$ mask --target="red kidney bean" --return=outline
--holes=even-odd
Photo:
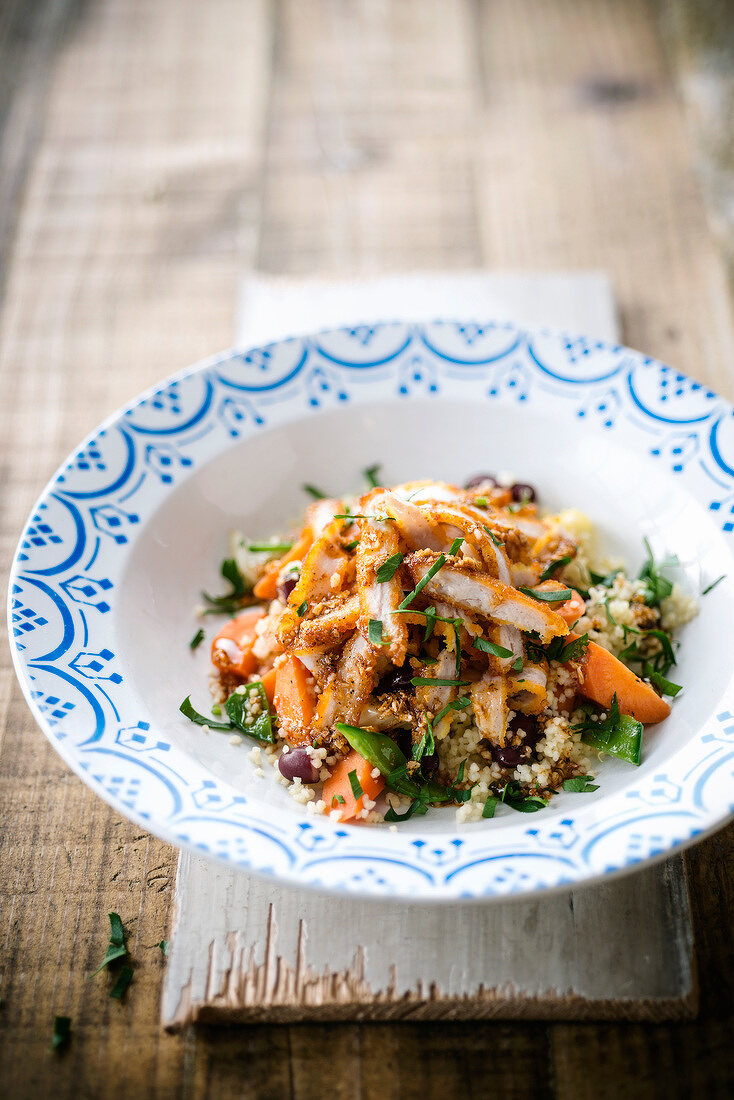
[[[286,753],[282,753],[278,761],[278,767],[282,775],[287,779],[292,780],[299,778],[306,783],[313,783],[319,780],[319,772],[312,763],[309,753],[305,748],[295,748]]]

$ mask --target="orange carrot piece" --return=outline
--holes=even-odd
[[[272,669],[261,676],[261,680],[271,708],[274,708],[274,699],[276,680],[276,669]]]
[[[376,777],[372,775],[374,769],[372,765],[353,749],[347,756],[339,760],[333,769],[330,777],[323,784],[322,798],[326,804],[325,814],[338,811],[338,821],[345,822],[351,820],[357,816],[364,807],[364,797],[355,798],[349,778],[349,773],[354,771],[364,795],[374,801],[385,787],[385,779],[381,774]]]
[[[297,745],[309,740],[308,728],[313,718],[315,709],[315,693],[305,666],[299,659],[289,655],[276,669],[274,692],[274,705],[279,721],[289,743]]]
[[[586,606],[585,601],[577,591],[572,589],[572,597],[555,610],[571,627],[584,613]]]
[[[257,661],[252,651],[255,639],[255,625],[265,614],[264,608],[249,608],[225,624],[212,641],[211,652],[212,663],[223,673],[243,677],[251,675],[257,669]]]
[[[277,594],[277,578],[282,568],[290,562],[303,559],[311,545],[313,540],[312,534],[309,528],[304,528],[299,538],[287,553],[278,559],[268,563],[263,574],[254,587],[254,595],[259,599],[274,599]]]
[[[582,695],[605,708],[609,707],[616,692],[620,712],[646,724],[652,724],[662,721],[670,714],[670,705],[656,693],[651,686],[643,681],[607,650],[590,641],[581,664],[584,680],[579,690]]]

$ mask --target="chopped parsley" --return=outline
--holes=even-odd
[[[464,541],[463,537],[457,537],[452,543],[449,549],[448,554],[451,556],[455,556],[458,552],[460,548]]]
[[[645,678],[649,680],[659,693],[674,697],[682,690],[682,686],[671,681],[655,670],[655,669],[648,661],[643,666],[643,674]]]
[[[379,479],[379,473],[381,468],[381,464],[375,464],[363,470],[363,475],[371,489],[380,487],[381,483]]]
[[[301,618],[305,615],[308,608],[308,601],[304,600],[298,607],[296,612],[298,617]]]
[[[725,579],[727,575],[724,574],[719,577],[702,590],[701,595],[703,596],[711,592],[721,581]]]
[[[484,530],[489,536],[491,540],[495,546],[500,547],[504,546],[504,542],[500,540],[488,525],[482,525]]]
[[[486,819],[494,817],[499,800],[496,796],[488,795],[485,801],[482,813],[482,817]]]
[[[359,545],[360,539],[355,539],[345,544],[344,549],[350,551],[354,549]]]
[[[566,555],[564,556],[549,563],[549,564],[540,575],[540,582],[553,578],[553,574],[559,569],[571,563],[571,556]]]
[[[409,606],[430,580],[442,567],[446,561],[446,556],[442,553],[415,587],[413,591],[406,596],[401,603],[398,610],[406,610]]]
[[[132,980],[134,972],[132,968],[128,966],[123,966],[120,971],[116,981],[109,994],[110,998],[121,1000]]]
[[[518,656],[511,666],[514,671],[520,671],[524,668],[522,656]]]
[[[345,804],[345,798],[341,795],[335,795],[332,799],[331,804],[332,808],[336,808],[336,806]]]
[[[124,929],[121,919],[117,913],[113,912],[108,914],[110,923],[110,937],[107,949],[103,960],[99,967],[89,976],[92,977],[98,973],[112,962],[126,956],[127,950],[124,941]]]
[[[285,553],[292,549],[293,543],[278,543],[260,544],[252,543],[247,546],[247,550],[254,553],[260,553],[281,554]]]
[[[563,781],[562,786],[563,790],[576,793],[589,793],[599,789],[599,785],[592,782],[594,777],[586,775],[577,775],[569,778]]]
[[[483,496],[479,496],[474,499],[473,504],[478,507],[482,508],[486,508],[489,504],[488,498]]]
[[[396,522],[393,516],[378,516],[354,513],[349,512],[335,515],[333,518],[336,520],[347,520],[351,521],[356,519],[373,520],[379,522]]]
[[[493,656],[505,659],[513,656],[513,651],[483,638],[477,637],[474,641],[474,647]]]
[[[415,815],[423,815],[427,813],[428,803],[426,799],[416,797],[403,814],[396,811],[391,802],[383,817],[386,822],[398,822],[407,820]]]
[[[468,686],[470,682],[456,679],[423,677],[417,676],[410,679],[410,683],[414,686]]]
[[[202,726],[206,726],[213,729],[230,730],[233,728],[231,723],[222,723],[214,721],[196,711],[190,700],[190,696],[187,696],[180,706],[179,709],[182,714],[195,724]]]
[[[665,677],[672,666],[676,664],[675,650],[670,636],[665,630],[653,629],[642,631],[634,627],[622,626],[626,642],[630,634],[643,641],[647,638],[656,638],[661,648],[654,654],[647,653],[639,641],[634,640],[625,646],[619,655],[619,659],[626,663],[635,663],[643,667],[647,663],[660,675]]]
[[[357,776],[356,770],[353,770],[348,773],[348,778],[353,795],[356,800],[360,799],[364,793]]]
[[[223,704],[226,713],[235,727],[256,740],[265,743],[274,743],[275,739],[269,708],[269,702],[262,681],[255,681],[246,684],[233,692]]]
[[[404,555],[399,551],[386,560],[376,571],[376,579],[378,583],[384,583],[392,579],[404,559]]]
[[[195,651],[205,638],[204,630],[200,628],[196,633],[191,640],[189,644],[191,651]]]
[[[303,484],[301,488],[315,500],[328,499],[326,494],[316,487],[311,484]]]
[[[636,765],[640,763],[643,728],[643,724],[628,716],[620,714],[617,695],[615,692],[606,718],[601,721],[594,721],[589,713],[584,722],[572,728],[574,731],[581,732],[583,741],[600,751],[606,752]]]
[[[368,623],[368,638],[371,644],[379,646],[389,645],[390,643],[382,638],[383,624],[381,620],[370,619]]]
[[[241,608],[246,600],[252,597],[251,588],[247,585],[235,559],[230,558],[223,561],[220,570],[221,576],[230,583],[230,591],[221,596],[213,597],[202,591],[202,598],[210,605],[204,614],[233,614]]]
[[[521,787],[515,782],[508,782],[503,789],[499,797],[501,801],[517,811],[526,813],[535,812],[548,806],[548,800],[539,796],[525,795]]]
[[[565,602],[573,597],[573,591],[569,588],[563,588],[551,590],[542,590],[533,589],[527,586],[521,586],[518,590],[522,593],[540,602],[546,602],[550,603],[561,602]]]
[[[55,1016],[51,1044],[51,1050],[54,1051],[64,1047],[69,1043],[71,1032],[71,1018],[66,1016]]]
[[[588,632],[581,636],[567,642],[565,636],[556,637],[544,648],[534,643],[528,643],[529,653],[536,662],[543,659],[565,663],[571,661],[580,662],[589,644]]]
[[[164,957],[167,957],[169,952],[169,942],[163,938],[156,946],[159,948]]]
[[[645,537],[644,542],[647,554],[647,558],[639,574],[639,579],[645,581],[646,589],[645,601],[649,607],[659,607],[661,602],[669,596],[673,589],[673,583],[662,574],[661,569],[676,562],[665,562],[660,565],[656,564],[649,542]]]

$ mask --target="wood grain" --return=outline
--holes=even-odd
[[[8,562],[22,521],[55,464],[108,412],[147,384],[231,341],[237,281],[248,266],[294,274],[489,265],[560,268],[578,265],[610,270],[622,305],[626,338],[732,396],[733,329],[724,263],[709,231],[691,146],[650,5],[629,0],[354,0],[349,4],[326,0],[88,0],[43,70],[32,112],[20,112],[13,142],[25,144],[25,167],[11,191],[0,342],[0,558]],[[703,1008],[698,1021],[660,1025],[330,1025],[162,1036],[156,1020],[162,960],[152,947],[167,930],[174,854],[112,813],[69,774],[29,719],[3,648],[0,669],[0,1081],[12,1097],[323,1097],[371,1098],[446,1095],[521,1097],[730,1096],[734,1088],[731,1048],[733,989],[734,829],[703,842],[689,854]],[[104,977],[86,977],[107,943],[106,911],[119,909],[130,931],[137,973],[125,1005],[108,1001]],[[73,1044],[60,1059],[47,1051],[53,1014],[73,1016]],[[1,22],[23,5],[1,4]]]

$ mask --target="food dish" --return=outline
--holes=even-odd
[[[157,386],[111,417],[69,456],[40,497],[28,520],[13,562],[9,614],[14,661],[28,704],[57,751],[91,788],[140,825],[173,843],[300,887],[431,901],[500,897],[583,883],[656,859],[722,825],[730,818],[734,727],[734,685],[727,639],[734,610],[732,543],[734,524],[734,413],[725,401],[666,366],[625,348],[549,331],[526,332],[506,323],[437,322],[429,325],[377,324],[337,330],[216,356]],[[305,812],[225,736],[204,733],[179,715],[180,700],[205,680],[209,658],[204,646],[187,654],[196,591],[216,591],[223,533],[238,526],[247,531],[272,532],[303,507],[302,482],[355,488],[363,469],[380,459],[391,483],[425,477],[459,484],[471,471],[498,468],[501,461],[536,486],[549,513],[573,501],[589,516],[607,553],[638,571],[644,559],[640,539],[646,535],[657,560],[676,552],[680,585],[696,596],[724,575],[685,630],[675,678],[686,686],[667,721],[649,729],[639,769],[608,756],[598,774],[599,790],[582,796],[563,790],[537,815],[500,813],[492,820],[457,824],[452,811],[431,813],[388,828],[361,828]]]
[[[303,489],[316,499],[290,534],[257,541],[234,532],[231,557],[221,567],[233,588],[226,596],[207,597],[201,615],[235,610],[211,641],[213,718],[197,713],[187,696],[182,712],[205,730],[241,731],[296,800],[338,822],[396,822],[427,813],[429,806],[458,806],[456,822],[493,818],[499,807],[528,813],[542,810],[559,790],[591,794],[598,758],[608,753],[635,765],[640,764],[644,727],[666,720],[681,686],[667,677],[676,663],[674,632],[696,615],[696,602],[668,577],[649,549],[639,577],[630,579],[620,565],[593,556],[593,526],[578,510],[547,516],[540,514],[534,487],[507,475],[476,475],[462,487],[424,480],[384,488],[376,464],[364,471],[370,487],[362,496],[330,498],[310,484]],[[205,639],[201,629],[190,644]]]

